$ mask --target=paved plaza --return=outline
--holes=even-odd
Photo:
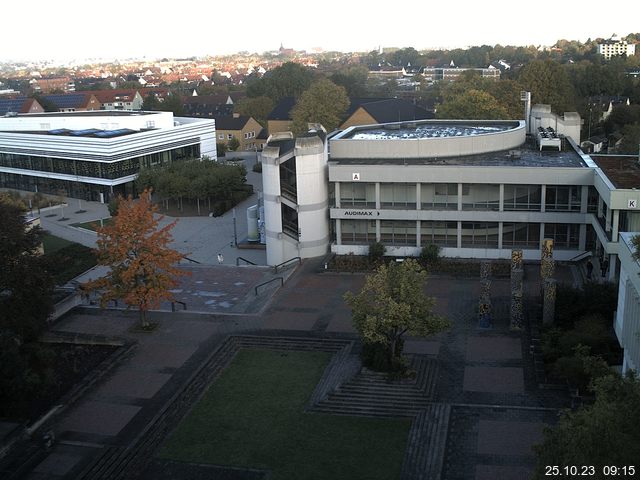
[[[319,261],[306,261],[256,314],[234,314],[182,312],[151,312],[151,319],[159,325],[153,333],[138,333],[132,328],[138,320],[135,312],[83,308],[63,318],[55,327],[57,331],[120,337],[134,343],[134,347],[103,380],[57,418],[53,426],[57,440],[53,449],[34,468],[26,479],[74,479],[110,449],[123,449],[141,433],[170,399],[186,385],[193,374],[222,340],[233,333],[271,334],[356,339],[349,311],[342,298],[346,291],[357,291],[363,284],[363,275],[318,273]],[[551,395],[538,389],[533,377],[525,334],[509,331],[504,302],[509,280],[493,280],[495,314],[492,329],[479,329],[476,314],[479,280],[434,276],[428,280],[426,290],[437,299],[436,310],[451,319],[453,328],[432,338],[409,338],[405,352],[437,359],[439,367],[434,400],[451,406],[442,475],[442,479],[527,478],[535,464],[532,445],[541,441],[543,427],[557,420],[557,409],[564,406],[564,397]],[[260,269],[215,266],[210,269],[196,268],[190,280],[195,288],[213,292],[218,288],[213,280],[230,278],[222,284],[252,283],[263,274]]]
[[[320,259],[308,260],[298,267],[274,275],[273,268],[234,265],[238,255],[265,265],[264,250],[237,250],[233,245],[232,219],[228,214],[223,217],[182,218],[175,232],[175,246],[201,264],[183,264],[190,273],[173,292],[187,310],[167,304],[150,314],[150,320],[158,326],[152,333],[136,331],[137,313],[119,307],[102,310],[95,305],[78,308],[58,321],[52,329],[59,332],[123,339],[130,348],[104,376],[76,402],[64,408],[49,424],[56,435],[56,443],[22,478],[33,480],[76,479],[102,459],[114,457],[133,446],[173,399],[186,388],[220,345],[232,334],[358,340],[343,295],[348,291],[357,292],[364,283],[364,275],[326,273],[320,269]],[[480,279],[436,276],[430,277],[424,290],[436,299],[435,311],[451,320],[451,329],[430,338],[407,338],[404,353],[426,357],[437,366],[431,401],[450,407],[441,476],[442,480],[527,479],[536,463],[531,446],[541,441],[544,426],[556,422],[558,409],[566,406],[565,394],[538,389],[530,354],[528,333],[509,331],[509,279],[492,279],[491,291],[493,316],[491,328],[479,328],[477,316]],[[96,235],[68,225],[106,216],[105,205],[82,203],[84,211],[68,222],[43,216],[43,226],[57,235],[90,245]],[[526,266],[524,291],[531,295],[538,291],[537,266]],[[577,279],[574,270],[559,266],[558,276],[571,284]],[[256,286],[282,275],[284,287],[275,282],[255,293]],[[246,222],[237,221],[240,237],[246,234]],[[223,265],[217,263],[218,252],[224,255]],[[100,274],[97,270],[84,276],[81,280]],[[255,203],[258,198],[251,198],[242,208]],[[158,467],[152,462],[149,472]]]

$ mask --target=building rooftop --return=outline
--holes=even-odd
[[[474,124],[467,124],[459,121],[455,123],[446,122],[440,123],[416,124],[407,123],[405,124],[377,125],[373,127],[358,127],[354,129],[352,133],[342,137],[357,140],[373,140],[406,139],[433,138],[471,136],[505,131],[518,127],[518,122],[508,123],[487,123],[482,125]]]
[[[602,170],[617,189],[631,189],[640,188],[640,164],[638,156],[612,155],[591,155],[591,157]]]
[[[440,165],[447,166],[497,166],[520,167],[548,167],[583,168],[587,167],[581,157],[570,145],[566,144],[563,151],[553,150],[539,150],[534,139],[529,138],[526,143],[522,145],[517,149],[505,150],[469,155],[436,158],[432,157],[416,158],[330,158],[331,163],[362,165],[423,165],[436,166]]]
[[[18,115],[18,117],[26,117],[30,118],[37,117],[69,117],[73,116],[80,117],[117,117],[115,116],[128,117],[157,114],[160,112],[148,111],[137,111],[115,110],[95,110],[93,111],[60,112],[35,113]]]

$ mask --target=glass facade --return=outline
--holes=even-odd
[[[552,224],[546,223],[544,230],[544,237],[554,239],[554,248],[561,249],[577,249],[579,244],[579,224]]]
[[[406,183],[384,183],[380,185],[380,206],[384,209],[416,209],[416,184]]]
[[[455,221],[442,222],[432,221],[421,221],[420,227],[421,241],[421,245],[435,244],[441,247],[457,247],[457,222]]]
[[[540,224],[536,223],[503,223],[502,238],[502,244],[503,248],[525,248],[538,249],[540,245]]]
[[[417,246],[416,227],[416,221],[390,220],[384,220],[380,222],[381,242],[386,245],[401,246]]]
[[[376,191],[374,183],[346,182],[340,184],[340,203],[342,208],[356,207],[361,208],[376,208]]]
[[[485,222],[481,223],[471,222],[462,222],[462,242],[461,246],[464,248],[498,248],[498,223],[493,223]]]
[[[421,184],[421,209],[446,210],[458,210],[458,183],[435,183],[433,184]]]
[[[376,222],[371,220],[341,220],[341,238],[342,244],[351,245],[365,244],[366,245],[376,242]]]
[[[574,211],[579,212],[581,208],[581,193],[582,187],[573,185],[571,186],[566,186],[546,185],[546,192],[545,211]]]
[[[108,180],[114,180],[137,174],[142,167],[149,167],[187,159],[200,157],[200,145],[193,145],[127,159],[110,162],[98,162],[85,160],[0,153],[0,167],[5,167],[37,172],[62,174],[80,177]],[[125,196],[135,193],[133,182],[129,182],[111,187],[92,183],[34,176],[24,173],[6,173],[0,172],[0,187],[67,196],[94,201],[108,201],[112,195],[121,194]]]
[[[541,211],[541,195],[542,189],[540,185],[516,185],[504,184],[504,211]]]
[[[498,184],[463,184],[462,210],[490,210],[495,211],[499,210],[500,190]]]

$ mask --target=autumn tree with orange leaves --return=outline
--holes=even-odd
[[[178,284],[178,277],[187,273],[175,267],[183,255],[167,246],[172,241],[171,232],[177,221],[158,229],[159,222],[163,217],[154,215],[158,207],[151,202],[151,191],[144,190],[137,201],[132,198],[120,199],[117,215],[113,219],[113,223],[98,229],[97,250],[98,264],[110,267],[109,273],[103,277],[84,284],[84,288],[90,291],[99,291],[103,308],[110,300],[122,300],[130,307],[137,307],[140,313],[141,328],[146,329],[150,327],[147,317],[147,311],[158,307],[162,301],[173,301],[173,295],[170,290]]]

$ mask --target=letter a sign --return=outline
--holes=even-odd
[[[352,180],[355,181],[360,181],[360,174],[358,173],[352,173]]]

